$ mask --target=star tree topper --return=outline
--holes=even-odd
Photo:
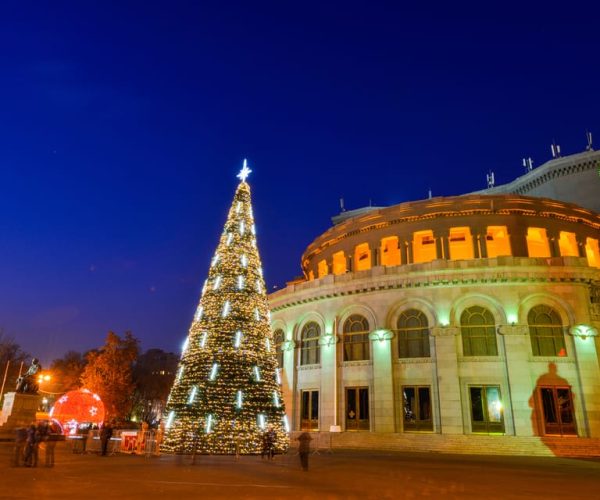
[[[243,166],[243,167],[237,176],[242,182],[245,182],[247,177],[253,171],[247,167],[247,159],[244,159]]]

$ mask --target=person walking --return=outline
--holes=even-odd
[[[45,467],[54,467],[54,456],[56,444],[59,438],[59,435],[52,426],[52,424],[48,424],[48,431],[45,443]]]
[[[16,429],[15,434],[15,441],[14,458],[13,465],[16,467],[22,466],[21,465],[24,460],[24,455],[27,439],[27,428],[21,427]]]
[[[107,454],[108,444],[112,436],[113,432],[113,426],[109,421],[105,421],[100,432],[101,448],[101,456],[106,456]]]
[[[305,472],[308,471],[308,459],[310,451],[310,442],[312,439],[308,432],[303,432],[297,439],[299,442],[299,446],[298,450],[300,458],[301,467]]]
[[[25,450],[24,465],[27,467],[37,467],[38,456],[39,446],[39,439],[40,435],[34,421],[29,427],[27,431],[27,436]]]

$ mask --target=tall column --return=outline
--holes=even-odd
[[[327,333],[320,337],[319,342],[320,348],[321,368],[320,401],[321,399],[320,412],[320,429],[327,432],[333,424],[334,426],[335,417],[334,413],[337,399],[336,382],[336,376],[337,362],[336,355],[338,338],[335,334]]]
[[[370,245],[371,259],[371,267],[376,267],[380,265],[379,251],[379,247],[371,247]]]
[[[406,242],[407,256],[407,263],[410,264],[414,263],[414,257],[413,240],[411,239]]]
[[[283,343],[282,350],[284,351],[283,356],[283,367],[280,371],[282,388],[282,394],[285,405],[286,413],[289,422],[292,429],[297,429],[300,425],[297,426],[295,421],[297,397],[295,397],[296,393],[297,372],[295,342],[292,340],[288,340]]]
[[[534,424],[531,418],[532,412],[530,400],[534,397],[533,392],[535,387],[531,380],[529,361],[530,345],[528,325],[499,325],[498,330],[504,343],[506,370],[508,382],[509,394],[501,394],[505,407],[510,404],[513,419],[515,436],[534,436]]]
[[[347,256],[346,254],[346,268],[347,272],[352,272],[353,270],[353,260],[352,255],[348,254]]]
[[[440,408],[441,434],[463,434],[463,424],[460,389],[459,384],[458,361],[456,343],[456,337],[460,331],[458,327],[448,326],[444,327],[435,327],[430,330],[435,339],[437,379]]]
[[[559,236],[558,231],[549,229],[547,233],[548,240],[550,252],[551,257],[561,257],[560,251],[559,240]]]
[[[570,328],[569,332],[574,338],[575,351],[580,385],[580,403],[583,409],[584,417],[585,422],[578,423],[579,435],[582,436],[596,438],[600,437],[600,370],[597,351],[596,349],[595,338],[598,334],[598,330],[590,325],[579,324]]]
[[[488,258],[487,251],[486,241],[487,233],[487,227],[476,226],[472,228],[472,231],[474,258]]]
[[[404,237],[399,237],[398,242],[398,247],[400,254],[401,264],[403,265],[408,263],[407,243]]]
[[[449,243],[449,230],[441,230],[439,231],[434,231],[434,236],[436,243],[436,251],[438,259],[443,258],[447,260],[451,259]]]
[[[509,234],[512,253],[513,256],[524,257],[528,257],[528,250],[526,237],[527,233],[527,227],[517,226],[512,226],[508,228]]]
[[[585,250],[586,244],[586,238],[585,236],[578,233],[577,235],[576,233],[576,238],[578,253],[579,257],[587,257],[586,248]]]
[[[373,393],[370,398],[373,402],[373,421],[372,430],[376,432],[395,432],[393,380],[391,346],[391,340],[394,334],[389,330],[377,330],[369,334],[371,345],[373,364]]]

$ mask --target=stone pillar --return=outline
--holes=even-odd
[[[327,406],[321,404],[320,409],[320,429],[327,432],[333,424],[334,426],[335,417],[334,413],[335,409],[334,398],[337,398],[336,383],[336,377],[337,361],[336,357],[338,336],[329,332],[320,337],[319,341],[320,349],[321,372],[320,397],[321,402],[332,402]]]
[[[506,409],[510,404],[514,426],[514,433],[518,436],[534,436],[534,426],[538,424],[532,422],[532,404],[534,396],[535,385],[531,380],[529,361],[530,345],[528,325],[499,325],[498,330],[504,343],[506,370],[508,382],[509,394],[502,394],[503,403]],[[509,419],[505,411],[505,422]]]
[[[376,267],[380,265],[379,250],[380,249],[376,247],[372,248],[370,245],[371,259],[371,267]]]
[[[372,430],[376,432],[395,432],[393,378],[392,365],[391,340],[394,334],[389,330],[377,330],[369,334],[371,345],[373,364],[373,394],[370,395],[371,401],[373,401]]]
[[[559,244],[559,236],[558,231],[548,229],[547,233],[548,243],[549,243],[550,255],[552,257],[559,257],[561,256]]]
[[[348,272],[352,272],[353,270],[353,266],[352,268],[353,262],[353,258],[350,254],[346,256],[346,271]]]
[[[282,344],[283,356],[283,368],[280,370],[282,393],[289,425],[291,429],[296,429],[295,423],[293,417],[296,413],[296,408],[297,398],[294,397],[295,391],[295,386],[297,378],[296,353],[296,343],[292,340],[287,340]]]
[[[472,236],[473,258],[477,259],[481,257],[480,252],[480,235],[477,233],[473,233]]]
[[[577,422],[578,434],[583,437],[600,438],[600,370],[598,356],[595,343],[595,337],[598,336],[598,330],[590,325],[579,324],[570,328],[569,334],[573,336],[580,384],[580,403],[583,409],[584,418],[585,422]]]
[[[511,247],[512,255],[519,257],[528,257],[528,250],[526,237],[527,233],[527,228],[519,226],[512,226],[508,228]]]
[[[461,398],[459,383],[458,361],[456,343],[456,337],[460,331],[459,327],[444,326],[431,328],[431,335],[435,338],[436,366],[438,378],[437,383],[440,403],[441,434],[463,434],[463,424]]]
[[[406,242],[407,256],[407,263],[410,264],[414,263],[414,256],[413,243],[412,239]]]
[[[585,247],[586,247],[586,238],[585,236],[578,233],[576,234],[576,238],[578,253],[579,257],[587,258],[587,255]]]
[[[400,253],[400,257],[401,265],[408,264],[407,242],[406,242],[404,238],[400,237],[399,236],[398,243],[398,248]]]
[[[473,240],[473,244],[474,258],[488,258],[486,242],[487,232],[487,227],[479,227],[475,226],[477,227],[472,228],[473,233],[472,236]]]

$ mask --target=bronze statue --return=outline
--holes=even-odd
[[[16,391],[17,393],[28,394],[37,394],[39,387],[36,375],[41,372],[42,368],[37,358],[33,358],[31,365],[26,373],[18,378],[17,382]]]

